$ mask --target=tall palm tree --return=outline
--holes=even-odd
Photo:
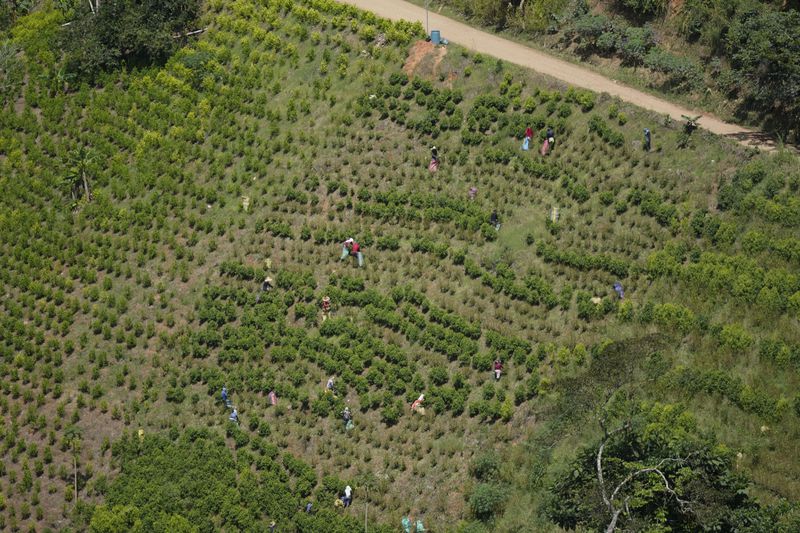
[[[85,147],[81,147],[70,152],[69,163],[69,167],[64,182],[70,189],[73,200],[77,201],[80,194],[85,194],[86,202],[91,201],[92,197],[90,182],[90,178],[91,168],[95,159],[95,154]]]
[[[65,432],[64,439],[72,451],[74,467],[74,489],[75,505],[77,504],[78,498],[78,474],[77,461],[81,445],[81,430],[73,425],[66,428]]]

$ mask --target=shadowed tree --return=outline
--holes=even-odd
[[[64,178],[63,183],[70,191],[73,201],[77,202],[80,196],[84,195],[87,202],[91,201],[92,197],[90,179],[91,171],[96,155],[90,150],[85,147],[81,147],[70,152],[69,163],[68,170]]]

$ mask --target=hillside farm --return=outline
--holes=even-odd
[[[5,60],[0,119],[0,412],[0,531],[256,531],[301,532],[401,531],[404,516],[422,521],[429,532],[614,531],[783,531],[798,531],[800,520],[800,160],[790,151],[760,152],[675,122],[590,91],[575,89],[454,45],[435,47],[418,24],[390,22],[329,0],[207,0],[194,27],[206,30],[186,38],[163,63],[107,70],[91,81],[64,77],[53,37],[68,19],[50,3],[19,18],[1,37]],[[360,245],[364,266],[341,249],[349,237]],[[352,505],[336,504],[347,485],[353,488]],[[645,150],[644,127],[653,132],[650,150]]]

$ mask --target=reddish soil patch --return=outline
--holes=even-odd
[[[403,67],[404,72],[408,75],[411,76],[418,65],[424,57],[434,49],[434,45],[430,42],[424,41],[417,41],[410,49],[409,54]]]
[[[447,52],[446,47],[436,47],[432,42],[426,41],[417,41],[410,49],[409,54],[403,67],[404,72],[409,76],[412,76],[422,61],[431,56],[432,62],[432,70],[435,75],[436,70]]]

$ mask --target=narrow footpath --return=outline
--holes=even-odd
[[[600,93],[605,92],[622,100],[657,113],[669,115],[674,121],[683,122],[682,115],[692,116],[701,115],[699,126],[713,133],[736,139],[743,145],[768,150],[776,149],[775,141],[767,134],[723,121],[705,112],[689,109],[621,84],[592,71],[490,33],[472,27],[430,11],[428,15],[429,28],[439,30],[443,38],[476,52],[492,56],[536,71],[572,85]],[[337,0],[343,3],[352,5],[391,20],[401,20],[418,21],[425,25],[426,19],[425,9],[402,0]]]

